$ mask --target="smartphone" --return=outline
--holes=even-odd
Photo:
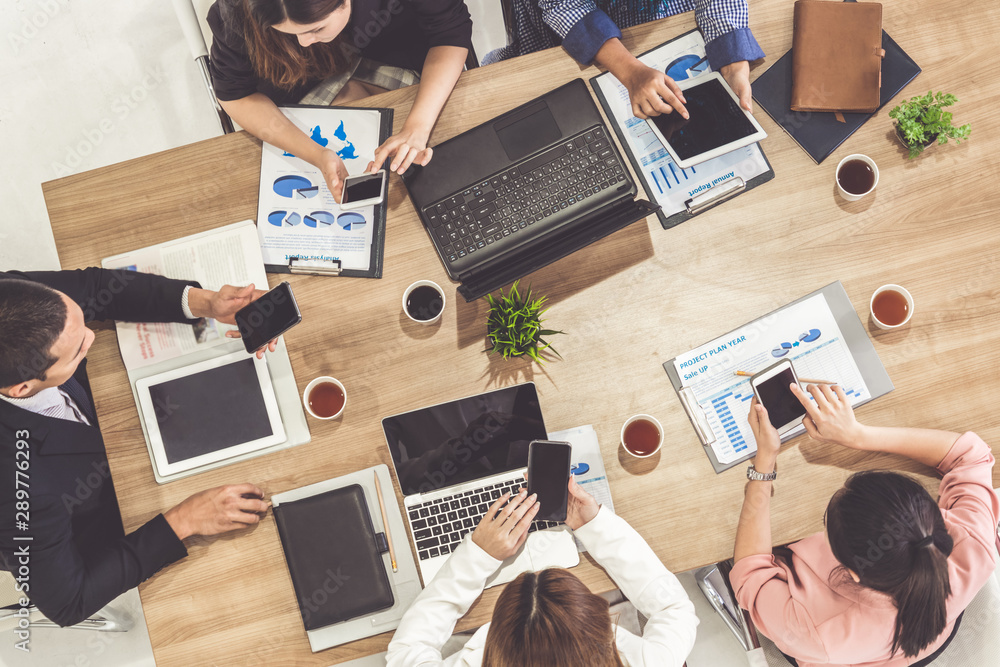
[[[373,174],[363,174],[349,177],[345,179],[341,205],[341,209],[355,209],[384,202],[387,179],[387,171],[383,169]]]
[[[796,427],[807,413],[802,404],[790,390],[790,383],[798,384],[798,379],[791,361],[785,358],[753,375],[750,380],[755,396],[768,412],[769,421],[781,435]]]
[[[271,340],[283,334],[301,321],[302,317],[289,283],[285,281],[236,313],[235,320],[247,351],[252,353],[265,346]]]
[[[569,442],[534,440],[529,443],[527,475],[527,494],[536,493],[540,508],[534,520],[565,521],[567,513],[568,493],[571,459],[571,446]]]

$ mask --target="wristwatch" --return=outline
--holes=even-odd
[[[770,473],[762,473],[756,470],[752,463],[747,470],[747,478],[751,481],[772,481],[776,478],[777,474],[776,470]]]

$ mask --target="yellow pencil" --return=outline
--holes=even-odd
[[[798,378],[799,383],[812,384],[825,384],[834,385],[839,384],[838,382],[825,380],[802,378]],[[755,374],[739,370],[738,370],[734,372],[736,376],[751,377]]]
[[[375,473],[375,486],[381,512],[384,530],[386,536],[393,572],[397,572],[397,564],[391,534],[389,529],[387,516],[382,494],[380,481],[376,471]]]

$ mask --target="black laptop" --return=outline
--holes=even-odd
[[[457,290],[469,301],[480,297],[655,212],[658,207],[636,197],[638,190],[583,80],[577,79],[517,108],[434,147],[433,160],[425,167],[412,167],[403,176],[408,192],[451,278],[463,283]]]

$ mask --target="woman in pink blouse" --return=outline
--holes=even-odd
[[[737,533],[731,582],[740,605],[749,611],[756,626],[799,666],[848,665],[855,667],[898,667],[927,665],[943,651],[958,628],[961,614],[995,569],[997,530],[1000,503],[992,488],[993,457],[989,447],[979,436],[923,429],[874,427],[859,424],[841,387],[809,385],[815,403],[795,383],[790,387],[808,411],[803,422],[811,438],[855,449],[900,454],[937,469],[943,475],[937,503],[915,480],[892,472],[863,472],[853,475],[831,499],[826,510],[826,530],[789,545],[786,555],[772,555],[769,509],[772,481],[749,481]],[[753,401],[749,418],[758,446],[753,468],[764,474],[774,472],[780,441],[762,406]]]

